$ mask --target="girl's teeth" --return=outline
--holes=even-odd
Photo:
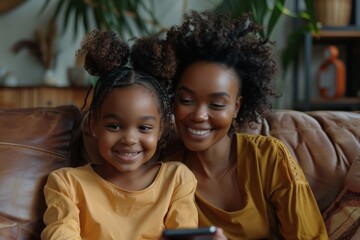
[[[131,157],[129,158],[137,156],[138,153],[127,153],[124,152],[120,153],[120,155],[126,157]]]

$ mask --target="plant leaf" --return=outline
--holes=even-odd
[[[266,37],[270,37],[271,34],[273,30],[277,24],[280,18],[284,12],[285,8],[285,0],[276,0],[274,4],[274,6],[271,12],[271,14],[267,25],[266,36]]]

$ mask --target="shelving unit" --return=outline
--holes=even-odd
[[[82,107],[88,88],[86,87],[59,87],[37,86],[32,87],[0,87],[0,108],[4,109],[15,108],[47,107],[53,107],[55,106],[73,104],[80,108]],[[88,103],[91,101],[90,96],[87,102]]]
[[[319,34],[315,36],[310,33],[305,34],[303,54],[303,79],[301,80],[298,75],[299,71],[297,64],[295,62],[294,71],[293,97],[294,109],[303,111],[332,109],[330,110],[360,110],[360,96],[357,95],[360,88],[360,1],[354,1],[352,21],[349,26],[339,27],[325,27],[321,29]],[[316,81],[315,76],[312,76],[313,70],[313,51],[314,45],[342,45],[346,50],[346,59],[343,59],[345,63],[347,75],[346,80],[347,83],[345,96],[341,98],[331,98],[327,99],[314,97],[311,93],[311,83]],[[298,89],[303,88],[303,94],[300,96]],[[299,0],[296,0],[296,9],[299,9]]]

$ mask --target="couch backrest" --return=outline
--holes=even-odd
[[[353,161],[360,153],[360,114],[356,112],[328,111],[321,111],[303,112],[288,110],[276,110],[268,115],[262,124],[258,125],[256,129],[243,128],[242,131],[246,132],[273,136],[281,140],[286,144],[301,166],[307,178],[317,200],[319,207],[322,212],[334,201],[343,188],[344,180]]]
[[[94,143],[85,128],[83,140],[89,144],[79,146],[81,118],[80,110],[74,106],[64,106],[53,108],[43,108],[0,110],[0,239],[38,239],[43,226],[42,216],[45,209],[43,190],[47,175],[52,171],[61,167],[70,166],[76,166],[83,163],[84,159],[88,159],[96,155]],[[306,113],[288,110],[276,110],[268,115],[264,121],[255,129],[243,128],[243,132],[275,136],[285,143],[301,165],[314,193],[321,210],[324,211],[336,197],[343,187],[344,179],[354,158],[360,153],[360,114],[350,112],[318,111]]]
[[[64,106],[53,108],[35,108],[4,110],[0,110],[0,239],[39,239],[43,224],[42,217],[45,207],[43,192],[43,188],[48,174],[52,171],[61,167],[73,165],[71,161],[72,140],[78,131],[81,119],[81,114],[78,108],[74,106]]]

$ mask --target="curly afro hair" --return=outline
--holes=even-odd
[[[95,85],[93,96],[89,111],[97,118],[100,112],[101,106],[105,98],[114,88],[125,87],[137,84],[145,87],[154,92],[157,97],[159,110],[161,115],[161,122],[163,129],[162,134],[162,138],[159,143],[159,147],[164,147],[173,130],[173,125],[171,112],[170,87],[170,83],[176,71],[176,64],[174,52],[167,44],[164,40],[160,40],[157,36],[139,38],[135,39],[132,47],[127,43],[120,39],[114,31],[107,31],[93,30],[86,35],[81,44],[81,48],[76,53],[77,58],[85,59],[84,69],[91,75],[99,77]],[[84,102],[85,107],[87,98],[92,88],[90,88]]]
[[[197,61],[205,61],[217,63],[227,66],[235,71],[239,80],[239,93],[242,97],[242,102],[240,110],[236,120],[239,125],[247,123],[251,126],[255,122],[259,122],[260,118],[271,108],[272,98],[277,96],[272,85],[277,72],[277,65],[275,56],[273,52],[275,44],[260,36],[261,26],[257,25],[252,19],[250,14],[236,18],[232,18],[230,14],[223,15],[206,11],[202,12],[193,11],[184,15],[184,21],[181,25],[172,27],[167,33],[167,40],[174,48],[178,62],[177,72],[173,82],[175,89],[181,76],[187,66]]]
[[[130,52],[130,47],[126,43],[119,40],[115,32],[107,31],[94,30],[89,32],[86,36],[82,41],[80,49],[76,51],[76,57],[80,58],[84,56],[85,60],[85,64],[84,68],[89,74],[94,76],[98,76],[111,70],[117,67],[125,65],[128,59]]]

